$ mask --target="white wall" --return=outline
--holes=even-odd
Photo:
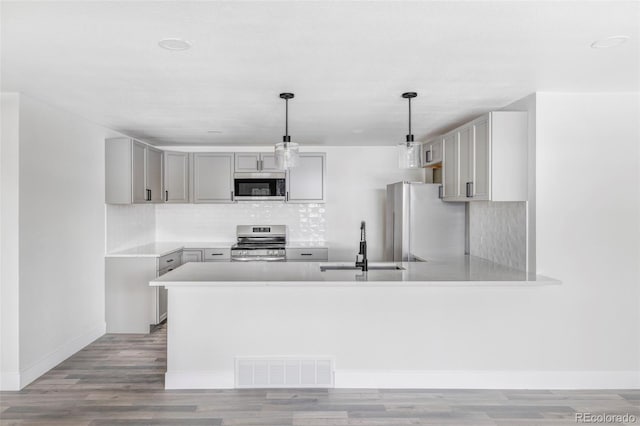
[[[235,225],[255,223],[282,223],[289,226],[291,241],[325,241],[330,249],[330,260],[353,260],[358,251],[360,221],[366,219],[369,256],[373,261],[383,259],[385,200],[387,184],[403,180],[424,181],[424,170],[405,170],[397,168],[397,155],[395,146],[381,147],[358,147],[302,147],[303,152],[327,152],[327,202],[323,204],[277,204],[273,203],[222,205],[157,205],[156,210],[156,232],[158,241],[233,241],[235,237]],[[257,148],[243,147],[245,151]],[[217,149],[229,151],[229,147]]]
[[[19,190],[19,217],[13,219],[13,225],[18,231],[18,241],[10,247],[2,247],[3,263],[7,249],[19,255],[19,342],[19,387],[22,387],[104,333],[104,250],[105,246],[104,215],[104,139],[113,133],[78,117],[20,94],[19,111],[19,154],[12,156],[19,166],[19,180],[13,182],[13,188]],[[16,345],[3,337],[3,346],[8,343]],[[3,221],[6,206],[2,204]]]
[[[1,93],[0,98],[0,132],[0,287],[0,389],[15,389],[19,388],[19,293],[19,259],[18,255],[19,239],[18,227],[19,217],[19,107],[20,99],[18,93]]]
[[[538,93],[537,97],[536,208],[536,256],[538,273],[561,279],[563,283],[557,294],[544,308],[545,322],[554,337],[554,345],[558,351],[564,350],[574,359],[573,364],[599,368],[640,370],[640,213],[640,181],[638,172],[640,168],[640,93],[589,94]]]

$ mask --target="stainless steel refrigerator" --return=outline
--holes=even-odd
[[[451,202],[443,202],[439,197],[439,184],[399,182],[387,185],[385,240],[385,259],[389,261],[403,261],[426,260],[453,255],[463,255],[465,251],[465,203]]]

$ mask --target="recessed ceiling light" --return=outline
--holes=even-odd
[[[596,41],[591,44],[591,48],[608,48],[618,46],[628,41],[630,38],[629,36],[619,35],[617,36],[612,36],[601,39]]]
[[[207,130],[207,133],[216,134],[222,133],[222,131],[220,130]]]
[[[193,45],[189,41],[177,38],[166,38],[159,41],[158,45],[165,49],[174,51],[185,50],[189,49]]]

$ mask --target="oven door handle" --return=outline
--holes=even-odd
[[[284,261],[287,260],[283,257],[231,257],[231,261]]]

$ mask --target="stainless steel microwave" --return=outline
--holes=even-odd
[[[284,201],[286,194],[286,172],[271,172],[267,173],[257,172],[251,173],[234,173],[234,200],[243,201]]]

